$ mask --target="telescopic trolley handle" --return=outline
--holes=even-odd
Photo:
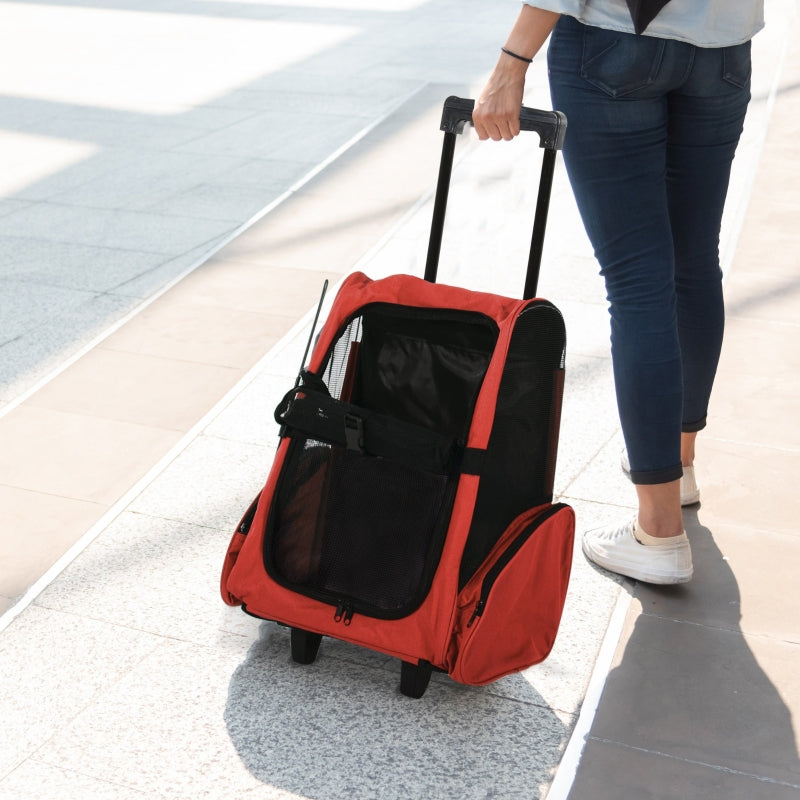
[[[524,300],[536,296],[557,151],[562,148],[567,125],[566,116],[561,112],[534,109],[522,106],[520,113],[520,126],[522,131],[533,131],[539,134],[540,146],[544,150],[529,258],[523,295]],[[440,129],[444,132],[444,138],[424,279],[432,282],[436,282],[457,135],[462,133],[466,124],[472,124],[473,100],[451,96],[445,101]]]

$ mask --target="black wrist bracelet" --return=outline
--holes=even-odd
[[[501,47],[501,51],[505,54],[516,59],[524,62],[530,64],[533,59],[524,57],[504,47]]]

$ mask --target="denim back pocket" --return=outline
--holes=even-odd
[[[612,97],[623,97],[650,87],[655,81],[662,63],[665,46],[665,40],[652,37],[645,37],[588,26],[584,30],[581,76],[586,80]]]
[[[749,83],[751,75],[751,44],[749,41],[742,44],[723,48],[723,80],[739,88],[745,88]]]

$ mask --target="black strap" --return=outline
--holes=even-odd
[[[465,447],[462,451],[459,472],[474,475],[481,475],[486,454],[486,450],[482,449]]]
[[[462,448],[454,437],[443,435],[424,427],[332,398],[329,394],[307,386],[290,389],[275,411],[275,418],[285,432],[295,431],[306,437],[370,455],[388,458],[413,467],[438,474],[449,474],[455,471],[465,471],[478,475],[481,451]]]

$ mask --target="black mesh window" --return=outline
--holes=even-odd
[[[459,475],[431,472],[411,464],[294,435],[270,516],[265,544],[265,563],[272,576],[294,589],[333,603],[347,602],[357,611],[385,617],[400,617],[413,611],[424,599],[438,563]],[[368,307],[341,332],[326,360],[321,378],[334,398],[443,434],[465,436],[471,423],[472,413],[498,334],[493,321],[478,313],[407,308],[380,304]]]

